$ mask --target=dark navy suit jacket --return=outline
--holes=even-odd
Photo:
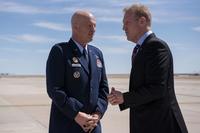
[[[89,67],[84,61],[84,57],[75,43],[70,38],[69,42],[61,43],[54,45],[51,50],[47,61],[46,74],[47,91],[49,96],[52,100],[51,112],[50,117],[49,133],[80,133],[84,132],[82,129],[74,120],[75,117],[79,111],[84,112],[90,114],[97,112],[103,116],[107,108],[108,103],[107,100],[107,95],[109,92],[107,79],[104,64],[103,56],[101,51],[94,46],[88,45]],[[101,133],[101,126],[99,122],[97,126],[93,131],[93,133]]]

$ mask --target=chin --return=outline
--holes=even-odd
[[[88,39],[87,42],[88,43],[92,41],[94,39],[92,38],[90,39]]]
[[[93,37],[92,37],[88,40],[92,41],[93,39]]]
[[[127,37],[127,39],[128,41],[136,43],[133,38]]]
[[[127,40],[130,41],[130,37],[127,36]]]

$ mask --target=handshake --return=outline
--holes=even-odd
[[[97,122],[98,123],[100,119],[100,115],[99,113],[95,113],[91,115],[89,114],[87,114],[83,112],[79,112],[75,118],[75,120],[82,128],[85,132],[90,133],[91,133],[93,129],[97,126]]]

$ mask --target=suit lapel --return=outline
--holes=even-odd
[[[138,50],[138,51],[134,58],[134,61],[132,61],[132,67],[135,63],[136,61],[137,63],[137,60],[143,48],[141,46]]]
[[[133,84],[134,80],[132,79],[134,79],[135,63],[137,63],[137,61],[140,56],[143,49],[145,49],[146,44],[147,45],[149,44],[147,44],[150,39],[156,36],[155,35],[153,32],[152,34],[151,34],[145,39],[138,52],[136,56],[135,57],[134,62],[132,62],[132,66],[130,74],[129,85],[129,90],[131,90],[135,87],[133,87],[134,82]]]

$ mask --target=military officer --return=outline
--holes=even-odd
[[[47,62],[46,71],[46,75],[47,91],[49,96],[52,100],[49,129],[49,133],[80,133],[84,132],[101,133],[101,127],[100,120],[103,116],[107,108],[108,103],[107,100],[107,95],[109,92],[107,79],[104,64],[103,56],[101,51],[97,48],[88,44],[93,38],[95,31],[96,27],[96,23],[95,18],[90,12],[81,10],[82,11],[76,11],[71,18],[72,36],[68,42],[59,43],[53,46],[49,54]]]

